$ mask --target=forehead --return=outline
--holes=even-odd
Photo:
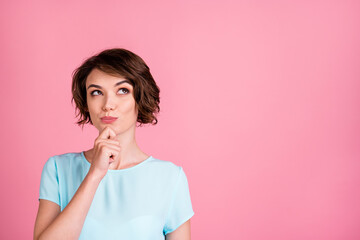
[[[127,84],[131,86],[131,82],[118,74],[112,74],[106,73],[96,68],[91,71],[86,80],[86,86],[87,88],[90,84],[94,84],[104,86],[111,86],[111,88],[115,84],[119,82],[123,82],[123,84]]]

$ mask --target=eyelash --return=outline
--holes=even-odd
[[[120,94],[123,95],[124,95],[130,92],[127,88],[121,88],[117,91],[121,90],[125,90],[127,92],[124,94]],[[101,91],[97,90],[95,90],[91,92],[90,95],[93,96],[99,96],[97,95],[93,95],[94,92],[100,92],[101,94]]]

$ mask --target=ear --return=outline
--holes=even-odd
[[[139,108],[137,103],[135,103],[135,111],[138,117],[139,113]]]

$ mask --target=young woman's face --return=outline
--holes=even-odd
[[[94,126],[100,131],[107,126],[109,126],[118,134],[124,133],[131,128],[135,128],[137,119],[138,113],[133,95],[133,88],[129,81],[122,77],[110,75],[97,69],[93,69],[88,76],[86,81],[87,101],[87,105],[91,120]],[[116,120],[112,122],[104,122],[101,118],[106,116],[116,117]]]

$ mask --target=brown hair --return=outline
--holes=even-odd
[[[74,71],[72,77],[72,98],[71,102],[75,101],[76,106],[75,111],[76,117],[80,116],[77,124],[82,127],[87,123],[92,124],[87,106],[86,91],[86,80],[91,71],[96,68],[106,73],[111,74],[119,75],[130,81],[130,82],[133,87],[133,96],[135,100],[138,111],[137,121],[141,125],[150,123],[154,126],[158,121],[156,117],[160,110],[159,103],[160,103],[160,99],[159,95],[160,91],[153,78],[148,67],[142,58],[128,50],[120,48],[114,48],[105,50],[98,54],[89,58],[83,62],[83,64]]]

